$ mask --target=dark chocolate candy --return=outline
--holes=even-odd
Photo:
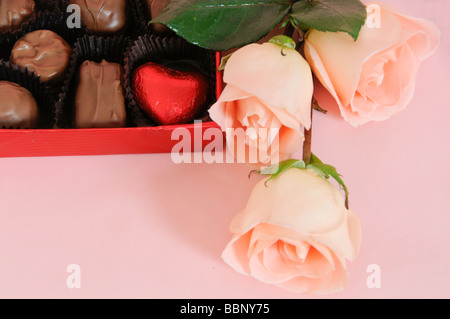
[[[122,127],[126,125],[126,119],[125,100],[121,83],[122,67],[116,63],[110,63],[104,60],[100,63],[89,61],[82,62],[79,72],[79,81],[75,101],[75,126],[78,128],[103,128]]]
[[[0,0],[0,32],[13,32],[19,29],[22,23],[26,21],[35,11],[35,0]]]
[[[81,9],[81,17],[89,31],[102,34],[107,33],[115,33],[120,31],[126,27],[127,23],[127,0],[70,0],[69,4],[79,5]]]
[[[38,115],[39,113],[37,104],[33,96],[29,91],[18,84],[7,81],[0,81],[0,128],[28,129],[35,128],[38,120]]]
[[[72,50],[69,44],[55,32],[47,30],[39,30],[28,33],[17,41],[14,46],[11,53],[11,62],[18,65],[25,67],[39,76],[42,82],[47,82],[56,80],[62,75],[66,68],[69,61],[71,52]]]
[[[147,4],[150,11],[151,18],[153,19],[160,15],[163,10],[170,0],[147,0]],[[169,31],[168,30],[168,29],[165,25],[161,24],[152,24],[152,29],[158,33]]]

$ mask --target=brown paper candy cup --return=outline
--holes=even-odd
[[[14,65],[4,60],[0,60],[0,81],[7,81],[16,83],[28,90],[33,96],[37,103],[39,110],[39,120],[36,128],[41,129],[49,129],[54,128],[56,120],[55,100],[49,89],[44,85],[40,81],[36,76],[25,68]],[[13,127],[16,129],[25,129],[21,127]],[[2,127],[5,129],[9,129],[12,127]]]
[[[132,11],[134,19],[133,28],[133,36],[136,37],[148,34],[154,34],[155,36],[174,37],[177,35],[168,28],[160,24],[154,25],[149,23],[152,19],[151,8],[149,8],[147,0],[132,0]]]
[[[56,104],[57,120],[57,126],[61,128],[74,128],[75,105],[75,101],[78,79],[78,72],[82,63],[87,60],[99,63],[103,60],[113,63],[118,63],[123,67],[125,52],[130,40],[126,37],[120,36],[109,37],[87,36],[79,38],[75,45],[69,65],[67,74],[63,82],[62,88]],[[125,82],[122,78],[122,84]],[[125,96],[125,87],[124,94]]]
[[[68,29],[66,22],[66,14],[62,12],[50,12],[46,11],[46,12],[39,13],[37,18],[22,27],[20,31],[9,35],[5,37],[0,38],[0,57],[6,61],[10,61],[11,52],[16,42],[22,37],[28,33],[39,30],[49,30],[54,32],[63,38],[71,47],[82,34],[82,29]],[[58,78],[43,84],[48,86],[56,92],[60,87],[62,78],[63,80],[68,69],[66,68],[65,72]]]
[[[64,10],[65,10],[65,0],[35,0],[36,6],[36,10],[39,11],[55,11],[60,12]]]
[[[216,84],[215,78],[216,78],[215,56],[213,52],[191,44],[183,39],[176,37],[157,37],[153,35],[146,35],[140,37],[131,44],[125,55],[125,77],[126,97],[128,101],[128,106],[130,109],[131,117],[137,126],[156,126],[149,117],[139,106],[135,99],[132,84],[132,79],[134,71],[139,67],[149,62],[152,62],[174,68],[176,64],[188,64],[203,73],[210,79],[211,97],[210,106],[215,102],[214,95]]]

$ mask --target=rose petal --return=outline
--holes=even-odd
[[[292,229],[300,233],[309,235],[327,233],[339,227],[344,221],[345,213],[340,210],[336,211],[336,207],[344,207],[344,201],[338,190],[331,185],[328,181],[320,177],[312,171],[293,169],[282,174],[265,185],[265,180],[258,183],[252,193],[245,209],[233,220],[231,228],[233,232],[238,233],[245,232],[262,222]]]
[[[304,262],[306,258],[311,247],[308,243],[304,241],[301,241],[295,244],[295,245],[287,242],[283,242],[282,249],[280,247],[280,252],[284,257],[285,258],[290,260],[299,264]]]
[[[273,228],[269,231],[277,230],[278,238],[298,240],[316,241],[323,244],[339,254],[353,260],[358,253],[361,239],[359,220],[354,213],[345,208],[343,197],[335,187],[326,180],[309,170],[291,169],[268,183],[267,188],[264,180],[256,185],[244,210],[239,213],[232,221],[230,228],[233,233],[244,233],[262,223],[280,227]]]
[[[231,267],[236,271],[242,274],[250,274],[249,262],[248,253],[250,245],[251,236],[252,232],[251,231],[242,235],[235,235],[225,248],[222,254],[222,259]]]
[[[280,246],[283,246],[283,241],[279,240],[265,249],[264,248],[263,257],[263,262],[265,267],[267,271],[271,273],[280,275],[284,278],[283,281],[293,277],[294,276],[298,275],[298,270],[296,266],[297,263],[290,260],[285,259],[281,253],[280,255]]]
[[[260,99],[265,103],[277,109],[283,110],[292,115],[306,127],[309,128],[311,124],[310,114],[311,110],[310,106],[313,92],[313,84],[311,71],[309,65],[297,51],[292,49],[283,49],[282,55],[282,48],[276,45],[269,43],[262,44],[251,44],[240,49],[234,53],[228,61],[224,74],[224,81]]]
[[[421,62],[436,51],[440,41],[440,32],[434,24],[425,20],[400,15],[384,4],[377,4],[381,9],[381,28],[369,28],[366,24],[362,29],[358,39],[355,43],[347,35],[340,33],[327,33],[316,31],[310,31],[307,35],[305,45],[305,54],[317,77],[338,103],[341,113],[345,120],[355,127],[371,121],[377,121],[386,120],[404,109],[413,97],[416,75]],[[388,59],[382,72],[383,83],[379,83],[379,88],[375,85],[367,86],[369,77],[373,77],[377,72],[380,76],[379,63],[381,57],[395,54],[396,57]]]
[[[334,265],[323,255],[319,251],[313,247],[311,247],[305,260],[304,263],[297,265],[299,275],[310,278],[321,278],[326,276],[334,270]]]
[[[404,15],[402,15],[396,12],[393,12],[401,24],[403,33],[402,38],[406,40],[416,56],[417,60],[421,61],[427,58],[437,51],[438,46],[439,48],[441,33],[439,28],[432,22],[422,19]],[[386,10],[392,10],[387,4],[380,5]]]
[[[295,267],[289,267],[289,265],[285,265],[285,268],[281,269],[282,260],[279,255],[273,255],[269,252],[264,251],[253,257],[249,260],[250,274],[261,282],[269,284],[276,284],[284,282],[293,278],[296,276],[296,271]],[[265,266],[266,261],[273,267],[278,261],[278,271],[272,271]],[[266,254],[271,255],[266,257]]]
[[[326,276],[319,278],[296,277],[289,280],[285,282],[277,284],[279,286],[283,288],[294,292],[301,293],[306,293],[327,294],[336,293],[342,291],[347,286],[348,282],[348,274],[345,269],[344,265],[342,265],[336,258],[335,263],[337,266],[335,270],[331,272]]]
[[[339,32],[322,32],[314,30],[307,33],[305,45],[305,54],[315,73],[320,78],[327,74],[339,99],[343,105],[349,105],[355,93],[360,77],[362,66],[369,56],[393,46],[399,39],[401,28],[400,24],[393,13],[383,11],[381,15],[381,24],[382,28],[371,28],[366,25],[362,27],[357,41],[354,41],[347,33]],[[324,68],[323,72],[318,72],[316,64],[317,59],[321,60]],[[316,56],[311,57],[311,48],[314,48]]]

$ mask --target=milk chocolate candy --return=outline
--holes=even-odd
[[[150,11],[151,18],[154,19],[161,14],[161,13],[170,0],[147,0],[147,4]],[[161,24],[152,24],[152,29],[158,33],[160,33],[165,32],[169,30],[165,25]]]
[[[17,41],[14,46],[11,53],[11,62],[26,68],[40,77],[41,82],[56,81],[64,72],[68,64],[72,50],[69,44],[55,32],[47,30],[39,30],[28,33]]]
[[[127,24],[127,11],[128,9],[127,0],[70,0],[68,4],[74,4],[80,6],[81,10],[81,17],[86,26],[87,30],[99,34],[109,34],[118,32],[124,29]]]
[[[38,120],[38,106],[33,96],[29,91],[18,84],[7,81],[0,81],[0,128],[27,129],[35,128]]]
[[[13,32],[19,29],[22,23],[26,21],[35,11],[35,0],[0,0],[0,32]]]
[[[86,61],[82,63],[79,72],[79,81],[75,99],[75,126],[78,128],[105,128],[122,127],[126,125],[126,119],[125,100],[121,83],[122,67],[116,63],[112,63],[102,60],[101,64],[90,61]]]

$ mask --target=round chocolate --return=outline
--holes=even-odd
[[[107,34],[119,32],[124,29],[127,24],[127,0],[70,0],[68,4],[74,4],[79,6],[81,10],[81,17],[86,26],[87,30],[94,33]]]
[[[58,79],[64,72],[68,64],[72,50],[70,46],[64,39],[54,32],[49,30],[39,30],[28,33],[17,41],[14,46],[11,53],[11,62],[24,67],[33,72],[40,77],[41,82],[47,82]]]
[[[22,23],[28,19],[35,11],[35,0],[0,0],[0,32],[13,32],[19,29]]]
[[[7,81],[0,81],[0,127],[19,129],[28,129],[35,128],[38,120],[38,115],[39,113],[37,104],[33,96],[29,91],[18,84]]]

